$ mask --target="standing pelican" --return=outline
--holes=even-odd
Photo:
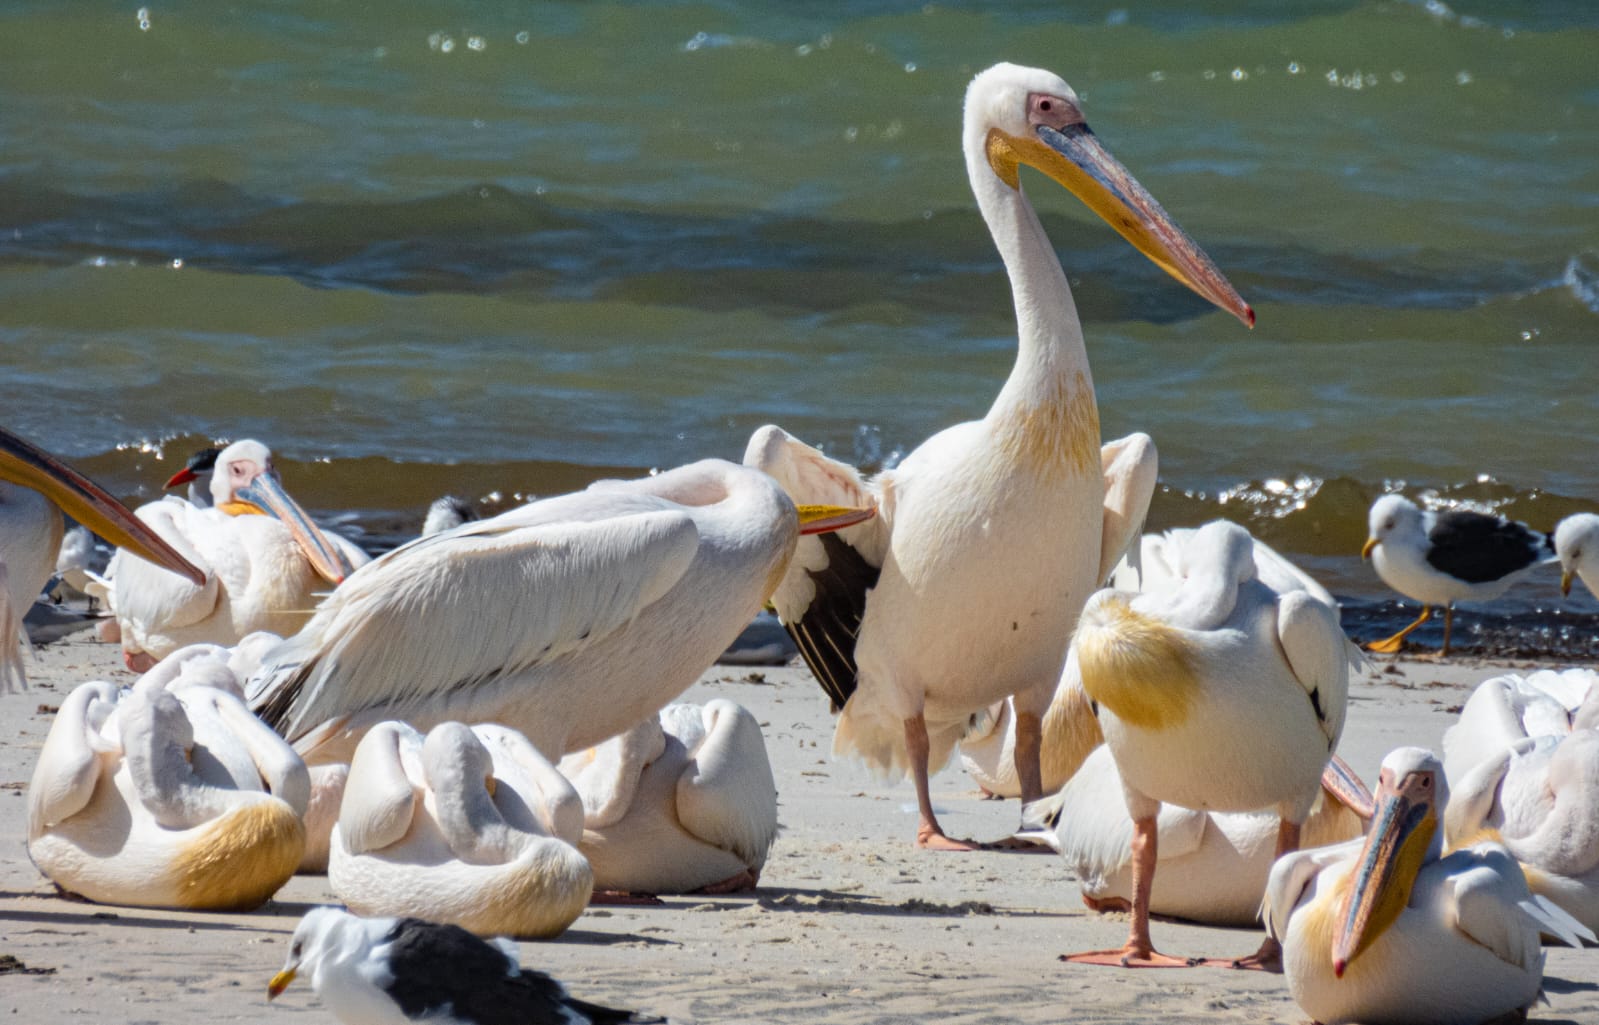
[[[55,569],[64,531],[63,510],[104,538],[193,581],[201,581],[204,574],[100,487],[55,458],[13,434],[0,429],[0,694],[26,685],[19,649],[25,637],[22,620]]]
[[[774,601],[835,707],[840,709],[834,749],[855,752],[876,767],[906,771],[914,780],[919,806],[918,846],[968,850],[974,845],[945,836],[930,805],[928,772],[945,761],[975,712],[1012,695],[1017,718],[1016,764],[1024,799],[1040,797],[1040,722],[1060,675],[1066,644],[1084,602],[1139,530],[1130,509],[1109,510],[1098,411],[1083,336],[1065,274],[1020,183],[1019,168],[1026,163],[1068,188],[1159,266],[1211,302],[1251,325],[1255,314],[1206,256],[1097,140],[1086,124],[1076,95],[1061,78],[1047,71],[1001,63],[975,76],[966,93],[962,144],[970,183],[1010,279],[1018,327],[1018,361],[985,417],[936,433],[895,467],[867,482],[852,467],[825,457],[772,426],[752,437],[744,461],[772,473],[797,500],[881,505],[877,520],[801,550]]]
[[[175,649],[200,641],[230,645],[249,633],[264,629],[282,635],[291,634],[308,620],[321,592],[370,558],[347,541],[323,533],[283,488],[266,445],[242,439],[217,453],[210,483],[211,507],[198,507],[174,496],[139,507],[138,516],[206,571],[199,585],[138,559],[115,555],[106,575],[110,582],[106,603],[117,618],[127,666],[141,672]],[[193,461],[168,484],[192,479]]]
[[[362,567],[332,594],[300,633],[286,640],[252,684],[251,703],[270,724],[292,740],[313,767],[312,844],[330,828],[345,766],[363,734],[377,722],[398,717],[424,730],[444,721],[499,722],[523,733],[550,759],[591,746],[656,714],[710,666],[772,593],[801,533],[860,522],[872,509],[797,509],[769,476],[714,458],[633,481],[602,481],[581,492],[550,498],[411,542]]]
[[[1147,921],[1157,860],[1157,816],[1163,801],[1202,811],[1274,811],[1278,820],[1276,855],[1298,846],[1300,828],[1320,792],[1321,780],[1344,724],[1350,665],[1354,657],[1333,608],[1301,587],[1280,594],[1258,578],[1253,537],[1239,525],[1217,520],[1187,535],[1180,558],[1187,575],[1171,590],[1134,594],[1109,589],[1096,593],[1084,609],[1066,669],[1079,675],[1084,692],[1098,705],[1100,725],[1123,781],[1123,796],[1132,821],[1133,905],[1130,937],[1122,949],[1071,955],[1069,961],[1130,966],[1176,966],[1190,963],[1154,952]],[[1238,964],[1270,966],[1278,954],[1269,937],[1258,954]]]
[[[1465,705],[1460,718],[1444,735],[1444,763],[1453,796],[1445,816],[1445,835],[1451,844],[1469,843],[1486,835],[1503,844],[1521,863],[1532,891],[1553,900],[1589,928],[1599,930],[1599,674],[1585,668],[1561,672],[1541,671],[1524,678],[1513,675],[1492,678],[1479,685]]]
[[[1418,748],[1399,748],[1383,759],[1376,799],[1376,818],[1365,840],[1289,854],[1273,865],[1264,906],[1270,932],[1282,940],[1285,972],[1292,995],[1301,1008],[1326,1025],[1361,1021],[1370,1025],[1473,1025],[1503,1016],[1520,1018],[1540,994],[1544,958],[1539,932],[1548,932],[1574,945],[1594,935],[1550,902],[1530,893],[1519,866],[1502,845],[1487,843],[1442,856],[1441,820],[1447,809],[1448,787],[1436,755]]]

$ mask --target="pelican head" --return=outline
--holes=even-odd
[[[1574,576],[1583,574],[1585,580],[1599,580],[1599,514],[1581,513],[1564,518],[1557,526],[1553,537],[1562,572],[1560,585],[1562,596],[1568,596]],[[1586,573],[1593,573],[1594,577],[1587,577]]]
[[[39,492],[54,502],[58,507],[103,538],[155,564],[203,585],[206,574],[190,563],[158,535],[95,483],[32,444],[0,429],[0,477]]]
[[[1362,548],[1362,558],[1369,558],[1376,547],[1395,535],[1406,533],[1421,533],[1423,524],[1422,510],[1412,501],[1397,493],[1382,495],[1370,508],[1368,516],[1368,539]]]
[[[1341,978],[1350,962],[1368,948],[1399,916],[1408,903],[1417,874],[1426,863],[1442,855],[1442,831],[1439,826],[1448,795],[1442,763],[1431,751],[1408,746],[1394,750],[1383,760],[1375,800],[1375,814],[1350,885],[1338,907],[1332,950],[1334,975]]]
[[[216,455],[210,490],[216,508],[231,515],[250,514],[270,514],[285,525],[316,572],[331,583],[338,584],[354,570],[347,557],[327,539],[308,514],[284,489],[273,464],[270,448],[257,441],[246,439],[229,445]]]
[[[1119,162],[1098,141],[1086,123],[1078,97],[1064,80],[1048,71],[1001,62],[976,76],[967,88],[965,113],[966,153],[984,155],[990,171],[1010,189],[1019,189],[1019,165],[1026,164],[1040,171],[1071,191],[1155,264],[1202,297],[1252,327],[1256,315],[1208,257]]]

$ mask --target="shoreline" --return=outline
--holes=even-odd
[[[1051,854],[925,852],[913,849],[914,797],[908,782],[878,780],[857,763],[833,759],[827,701],[804,668],[715,665],[680,699],[697,703],[723,696],[749,708],[761,722],[779,791],[780,834],[754,895],[665,897],[661,906],[591,906],[560,938],[521,944],[522,964],[554,974],[578,997],[665,1016],[675,1023],[807,1021],[853,1025],[923,1021],[978,1022],[1304,1022],[1281,976],[1206,968],[1177,971],[1129,971],[1060,964],[1062,952],[1118,945],[1125,936],[1126,916],[1089,913],[1061,859]],[[268,1006],[264,986],[283,960],[288,934],[309,906],[334,901],[323,877],[295,877],[265,907],[243,915],[106,907],[60,898],[25,856],[25,789],[54,706],[86,679],[131,683],[115,648],[80,633],[37,649],[28,691],[0,699],[0,806],[11,808],[0,819],[0,953],[52,974],[13,974],[0,985],[0,1011],[30,1022],[91,1011],[105,1022],[335,1021],[303,983]],[[1385,752],[1406,742],[1435,747],[1474,685],[1502,671],[1526,672],[1552,663],[1383,658],[1351,688],[1348,722],[1339,753],[1370,783]],[[950,833],[992,841],[1016,828],[1017,803],[984,800],[956,763],[933,777],[935,807]],[[1548,947],[1545,988],[1550,1004],[1534,1008],[1533,1022],[1599,1020],[1593,952]],[[1259,932],[1155,920],[1155,943],[1171,954],[1229,956],[1255,949]]]

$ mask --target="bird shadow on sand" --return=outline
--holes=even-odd
[[[824,890],[761,887],[755,902],[762,910],[776,912],[832,912],[852,914],[922,917],[959,917],[982,916],[1017,917],[1063,917],[1059,912],[1030,909],[1014,909],[999,907],[983,901],[963,901],[955,903],[942,903],[914,897],[892,902],[871,895],[853,894]],[[749,906],[745,904],[728,904],[728,910]]]
[[[679,941],[643,935],[636,933],[611,933],[569,928],[556,937],[547,942],[603,947],[613,946],[634,945],[653,947],[678,947],[682,945]]]
[[[1576,993],[1582,993],[1599,991],[1599,983],[1584,981],[1573,981],[1551,976],[1545,974],[1542,984],[1543,989],[1549,993],[1562,995]]]

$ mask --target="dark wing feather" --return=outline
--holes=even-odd
[[[1552,542],[1545,535],[1504,517],[1462,510],[1438,513],[1428,536],[1431,547],[1427,554],[1427,562],[1439,571],[1472,584],[1495,581],[1553,556]]]
[[[784,626],[797,645],[804,660],[830,699],[834,713],[842,708],[858,685],[858,670],[854,655],[856,641],[865,611],[867,594],[878,582],[880,568],[872,565],[852,546],[835,534],[817,535],[827,558],[822,568],[805,570],[815,587],[814,595],[797,620],[784,620]]]

